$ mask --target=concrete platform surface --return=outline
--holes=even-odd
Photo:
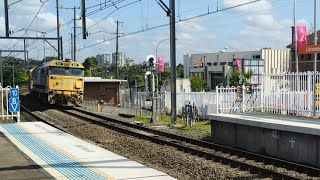
[[[35,162],[56,179],[136,179],[150,180],[161,179],[168,180],[174,178],[166,174],[125,158],[100,147],[89,143],[41,122],[24,122],[16,124],[0,124],[0,130],[10,141]]]
[[[320,136],[320,122],[302,119],[297,119],[280,117],[272,116],[268,116],[253,114],[244,114],[238,113],[236,114],[211,114],[207,115],[207,119],[224,122],[228,122],[232,123],[245,125],[264,128],[271,129],[294,132]]]
[[[7,141],[7,140],[1,132],[0,135],[0,179],[24,180],[35,179],[53,179],[51,175],[44,171],[41,167],[36,164],[22,153],[16,149],[14,145]]]

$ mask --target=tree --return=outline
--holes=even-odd
[[[240,78],[239,79],[240,73],[239,71],[234,71],[231,75],[231,77],[229,79],[229,85],[232,86],[236,86],[234,87],[240,86],[239,82]],[[248,84],[249,86],[249,82],[248,82],[252,76],[253,74],[253,72],[251,71],[245,71],[240,74],[244,76],[244,82],[243,84],[247,86]]]
[[[41,62],[43,63],[44,62],[48,62],[54,60],[58,60],[58,57],[52,56],[46,56],[46,58],[45,56]]]
[[[208,90],[207,81],[203,79],[201,79],[195,76],[195,77],[190,78],[191,84],[191,90],[194,92],[206,91]]]
[[[176,74],[177,78],[184,78],[184,66],[180,63],[177,67],[176,71],[178,72]]]
[[[98,64],[98,62],[96,58],[94,57],[87,57],[84,62],[83,65],[85,68],[85,69],[89,69],[96,68],[96,67]]]

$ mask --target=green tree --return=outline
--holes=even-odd
[[[184,78],[184,68],[183,64],[180,63],[177,67],[176,70],[177,73],[176,74],[177,78]]]
[[[28,73],[27,69],[23,68],[22,70],[22,68],[20,69],[19,70],[16,75],[16,83],[19,84],[27,83],[29,80]]]
[[[207,81],[203,79],[201,79],[195,76],[195,77],[190,78],[191,84],[191,90],[194,92],[206,91],[208,90]]]
[[[239,79],[240,73],[239,71],[234,71],[231,75],[231,77],[229,79],[229,85],[232,86],[236,86],[234,87],[240,86],[239,82],[240,78]],[[248,82],[251,77],[252,77],[253,73],[252,71],[244,71],[240,74],[244,76],[244,85],[247,85],[245,86],[249,85],[249,82]]]
[[[54,56],[46,56],[46,58],[45,56],[41,62],[48,62],[54,60],[58,60],[58,57]]]
[[[98,67],[98,62],[96,58],[94,57],[87,57],[84,62],[83,65],[85,68],[85,69],[89,69],[96,68],[97,65]]]

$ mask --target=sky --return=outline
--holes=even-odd
[[[190,53],[214,53],[229,47],[226,51],[248,51],[262,48],[285,49],[287,45],[291,43],[291,26],[293,26],[293,8],[294,0],[261,0],[247,5],[225,10],[224,9],[253,1],[254,0],[175,0],[176,10],[176,55],[177,63],[183,63],[183,55]],[[115,52],[116,46],[115,36],[116,28],[116,21],[121,22],[119,28],[120,35],[119,42],[119,52],[124,52],[126,56],[132,58],[135,63],[142,63],[148,55],[155,55],[164,56],[165,62],[170,62],[170,30],[168,25],[162,26],[169,23],[169,18],[164,10],[157,4],[156,0],[86,0],[86,14],[93,14],[87,17],[87,30],[89,34],[86,40],[82,39],[81,20],[77,20],[77,62],[84,62],[85,58],[99,54],[110,54]],[[10,30],[15,32],[9,36],[52,37],[57,37],[56,24],[56,0],[24,0],[17,2],[19,0],[9,0],[9,16]],[[63,50],[64,58],[70,58],[71,43],[70,38],[73,31],[73,9],[69,9],[76,6],[76,20],[81,17],[81,0],[59,0],[60,23],[64,26],[60,27],[60,33],[63,39]],[[307,25],[308,34],[312,32],[314,21],[313,16],[314,0],[296,0],[296,25]],[[42,60],[44,56],[57,56],[57,52],[47,43],[42,40],[26,40],[27,48],[30,58],[37,60]],[[23,50],[23,40],[6,40],[0,39],[0,49],[8,49]],[[4,4],[0,2],[0,36],[5,36]],[[23,53],[13,53],[9,55],[24,59]],[[207,15],[189,20],[185,20],[203,14]],[[49,41],[53,46],[57,47],[56,41]],[[319,17],[316,24],[320,30]],[[316,8],[320,15],[319,2]],[[168,6],[170,0],[163,0]],[[3,57],[10,53],[2,53]]]

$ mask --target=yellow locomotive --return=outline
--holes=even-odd
[[[66,106],[76,106],[83,102],[84,84],[84,78],[83,80],[84,72],[84,66],[80,63],[70,61],[52,60],[54,61],[47,62],[40,65],[35,68],[30,70],[29,74],[30,78],[30,89],[31,93],[40,99],[51,104],[61,105]]]

